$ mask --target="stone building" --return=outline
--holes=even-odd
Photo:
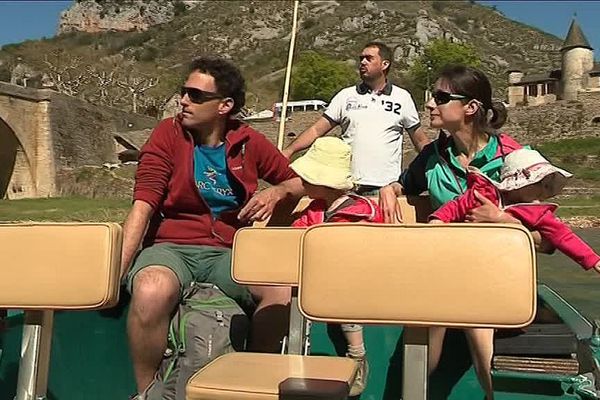
[[[538,105],[550,103],[559,100],[577,100],[581,92],[597,92],[600,96],[600,62],[595,62],[593,50],[578,23],[573,19],[566,38],[561,49],[561,69],[554,70],[539,74],[527,74],[519,70],[510,70],[508,77],[508,102],[510,106],[525,105]]]

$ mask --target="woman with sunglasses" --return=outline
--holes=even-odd
[[[486,75],[477,69],[459,65],[446,67],[437,79],[431,98],[426,106],[430,113],[431,127],[440,129],[439,138],[425,147],[417,157],[401,175],[398,181],[380,189],[380,203],[387,223],[402,220],[396,197],[402,194],[416,195],[428,191],[434,209],[459,196],[466,190],[467,166],[474,166],[491,179],[498,180],[505,155],[521,147],[518,143],[506,134],[496,132],[506,120],[506,110],[502,103],[492,101],[492,88]],[[488,400],[493,399],[491,375],[491,364],[493,348],[493,329],[467,329],[465,332],[478,378]],[[481,195],[482,206],[473,210],[467,219],[474,222],[519,222],[512,217],[504,213]],[[430,328],[430,356],[429,365],[430,373],[436,369],[441,353],[446,328]]]

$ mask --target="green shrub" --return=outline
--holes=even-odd
[[[444,1],[440,0],[436,0],[432,2],[432,7],[436,12],[441,13],[445,9],[448,4]]]
[[[187,11],[187,7],[185,5],[182,1],[179,0],[174,2],[174,14],[175,16],[179,16],[183,14]]]
[[[312,99],[319,99],[327,102],[342,88],[353,84],[356,80],[356,71],[351,67],[345,63],[328,58],[313,51],[308,51],[300,54],[299,58],[293,70],[291,86],[291,97],[293,100]]]
[[[409,69],[408,77],[413,83],[413,87],[418,91],[413,94],[417,100],[417,105],[421,105],[421,100],[424,96],[420,95],[423,91],[430,88],[441,71],[446,66],[452,64],[460,64],[474,67],[478,67],[481,63],[479,56],[476,51],[472,46],[458,43],[454,43],[444,39],[436,39],[429,43],[424,52],[414,63]],[[415,95],[419,91],[419,95]]]
[[[307,30],[313,27],[317,24],[317,21],[315,19],[311,18],[308,18],[302,22],[302,28]]]

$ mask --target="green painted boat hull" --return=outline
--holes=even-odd
[[[134,391],[133,376],[125,332],[126,306],[105,312],[58,312],[55,316],[48,394],[48,400],[88,400],[127,399]],[[402,389],[402,327],[366,326],[365,339],[369,354],[370,375],[367,389],[360,398],[364,400],[400,399]],[[430,379],[430,399],[484,399],[473,369],[464,336],[461,332],[450,330],[446,340],[445,347],[439,367]],[[586,394],[585,385],[581,378],[535,374],[495,373],[494,384],[498,399],[595,399],[594,393]],[[3,351],[0,363],[0,400],[12,399],[15,395],[21,335],[22,314],[9,316],[4,333],[0,335],[0,347]],[[339,328],[322,324],[314,324],[311,333],[311,353],[316,354],[343,354],[344,350]],[[580,316],[573,314],[574,310],[554,299],[553,307],[571,321],[564,321],[579,331],[577,336],[587,341],[591,335],[590,325],[578,320]],[[540,293],[552,302],[552,292],[540,287]],[[596,359],[600,359],[600,351],[597,346],[591,346]]]

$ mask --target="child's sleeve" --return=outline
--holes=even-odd
[[[446,203],[435,211],[429,216],[429,220],[437,219],[442,221],[446,223],[453,222],[463,222],[466,214],[466,209],[462,206],[465,202],[463,198],[467,196],[467,192],[459,197]]]
[[[316,224],[319,221],[315,221],[314,214],[321,210],[322,206],[319,201],[313,200],[308,205],[301,213],[299,217],[292,223],[292,227],[301,227],[305,228]]]
[[[546,210],[536,222],[531,224],[528,228],[540,232],[541,236],[549,242],[556,248],[582,266],[586,270],[593,268],[600,260],[600,256],[584,241],[579,237],[564,223],[557,218],[551,210]],[[530,225],[527,221],[523,221],[526,226]],[[523,217],[516,216],[521,221]]]
[[[497,189],[485,178],[477,174],[472,173],[468,175],[467,182],[468,187],[467,191],[458,197],[446,203],[429,216],[429,220],[438,219],[444,222],[464,222],[467,213],[471,210],[481,205],[480,201],[475,196],[474,191],[476,190],[482,195],[497,205],[499,201]]]
[[[305,211],[299,216],[299,218],[297,219],[292,223],[292,227],[306,227],[310,226],[309,221],[308,213]]]
[[[579,237],[565,224],[554,216],[552,212],[548,212],[542,217],[543,221],[540,225],[540,234],[545,237],[554,237],[554,240],[549,240],[556,248],[571,258],[587,270],[593,268],[600,260],[600,256],[584,241]]]

